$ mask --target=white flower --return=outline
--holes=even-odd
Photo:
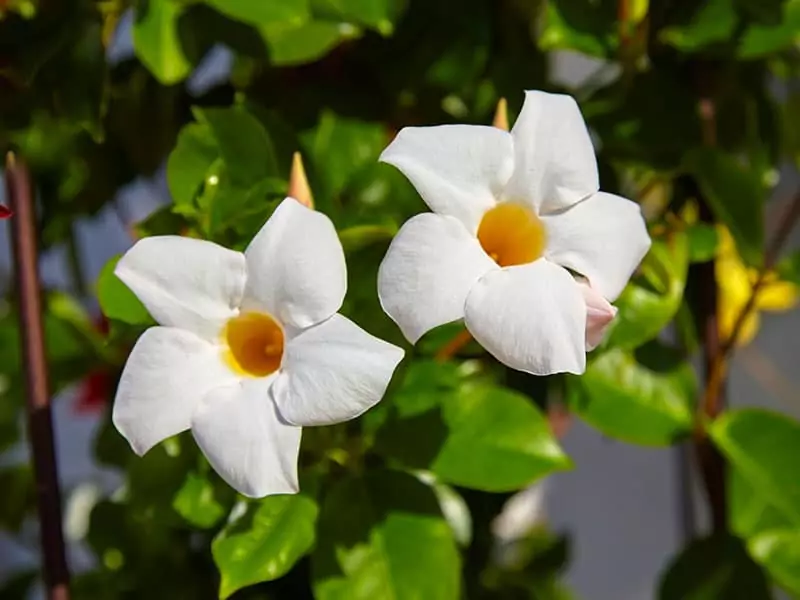
[[[346,267],[342,248],[332,223],[327,217],[287,197],[242,254],[207,241],[173,236],[152,237],[141,240],[120,259],[115,272],[140,299],[160,325],[147,330],[136,343],[122,374],[113,409],[113,423],[140,456],[165,439],[189,428],[214,469],[234,488],[251,497],[298,491],[297,462],[302,426],[328,424],[355,418],[380,400],[404,351],[367,333],[338,313],[346,291]]]
[[[390,246],[379,273],[379,293],[382,306],[413,344],[431,328],[462,318],[473,337],[500,361],[515,369],[540,375],[558,372],[584,372],[587,334],[595,344],[600,339],[586,331],[588,306],[573,273],[583,276],[602,299],[614,301],[651,245],[639,207],[626,199],[599,191],[597,166],[592,144],[576,102],[567,96],[527,91],[523,109],[510,133],[494,127],[455,125],[403,129],[381,155],[381,160],[397,167],[409,178],[433,212],[417,215],[404,224]]]

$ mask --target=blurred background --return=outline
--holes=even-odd
[[[53,405],[69,562],[74,573],[113,572],[138,552],[103,540],[122,536],[113,517],[105,521],[92,509],[127,486],[132,456],[109,424],[108,410],[132,331],[110,327],[97,299],[103,271],[142,234],[190,231],[235,246],[243,238],[245,205],[233,207],[216,230],[202,229],[189,209],[173,211],[175,178],[168,165],[185,139],[181,128],[198,117],[191,109],[245,102],[276,140],[265,198],[281,196],[293,150],[302,151],[317,204],[340,226],[395,227],[420,208],[409,187],[384,170],[377,176],[363,168],[401,126],[451,122],[490,123],[499,98],[507,97],[513,121],[526,88],[572,93],[582,106],[600,157],[601,187],[636,199],[657,227],[670,212],[692,221],[674,202],[683,192],[686,155],[705,142],[696,98],[718,95],[716,142],[757,180],[766,201],[759,206],[768,240],[798,189],[800,83],[797,79],[800,3],[791,0],[682,2],[501,0],[312,1],[308,21],[292,21],[293,2],[264,2],[265,20],[254,29],[247,16],[259,2],[103,1],[0,0],[0,146],[14,149],[30,163],[38,191],[41,276],[46,293],[45,319],[54,398]],[[632,445],[577,417],[566,418],[561,443],[578,468],[544,478],[518,496],[504,493],[490,522],[498,562],[514,540],[539,523],[569,539],[569,552],[558,569],[574,597],[592,600],[641,600],[656,597],[657,584],[671,558],[708,527],[709,518],[689,443]],[[1,598],[40,597],[38,536],[22,413],[8,221],[0,221],[0,576]],[[755,339],[738,349],[729,372],[727,395],[730,406],[761,406],[800,418],[800,314],[789,300],[779,313],[763,312]],[[120,592],[99,585],[79,588],[78,597],[145,597],[139,587]],[[179,536],[153,534],[152,544],[209,544],[185,528]],[[685,327],[670,316],[659,336],[666,343],[685,343]],[[210,569],[207,559],[182,558],[179,576]],[[702,360],[695,351],[688,358],[699,374]],[[169,597],[207,597],[186,589]],[[268,590],[263,597],[299,597]],[[378,336],[391,323],[367,328]],[[716,256],[699,248],[699,261]],[[795,232],[789,250],[800,246]]]

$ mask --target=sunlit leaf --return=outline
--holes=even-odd
[[[329,491],[321,512],[318,544],[313,555],[312,584],[316,600],[372,600],[376,598],[448,600],[457,600],[460,596],[460,557],[451,529],[441,513],[437,499],[432,490],[410,475],[393,471],[368,472],[363,478],[345,478]]]
[[[796,526],[800,526],[800,480],[797,476],[796,456],[800,453],[800,424],[787,416],[764,410],[749,408],[728,411],[710,425],[709,432],[715,444],[748,483],[757,490],[758,494],[777,509]]]
[[[295,562],[310,550],[315,540],[315,526],[318,510],[316,502],[306,494],[291,495],[277,495],[249,504],[245,512],[226,525],[213,541],[212,548],[213,556],[221,575],[220,598],[226,598],[239,589],[263,581],[273,580],[285,574]]]
[[[606,435],[628,442],[646,445],[669,445],[691,433],[693,422],[693,404],[696,391],[693,369],[689,363],[668,349],[653,343],[642,347],[634,355],[619,349],[609,351],[588,363],[585,375],[569,377],[569,401],[571,409]]]
[[[134,49],[137,56],[161,83],[168,85],[176,83],[184,79],[192,71],[192,65],[184,52],[178,35],[177,22],[184,6],[176,0],[149,0],[142,4],[142,10],[137,11],[133,32]]]

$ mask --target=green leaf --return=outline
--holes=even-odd
[[[154,76],[164,85],[172,85],[184,79],[192,71],[192,65],[184,52],[178,35],[177,24],[178,19],[183,10],[183,4],[174,0],[147,0],[137,12],[133,30],[133,42],[136,55]]]
[[[194,113],[199,122],[207,124],[216,140],[220,155],[225,163],[231,181],[236,187],[249,188],[278,171],[274,147],[267,131],[259,120],[242,107],[234,106],[227,108],[195,108]]]
[[[194,526],[202,528],[209,528],[216,524],[225,514],[225,508],[215,496],[215,490],[213,484],[206,478],[195,473],[190,473],[173,500],[173,508],[185,519]]]
[[[371,28],[386,36],[391,35],[394,29],[394,25],[404,10],[408,0],[311,0],[316,15],[327,19],[357,23]]]
[[[785,415],[760,409],[749,408],[729,411],[710,424],[709,432],[714,442],[732,465],[763,498],[778,509],[796,526],[800,526],[800,480],[797,476],[797,465],[796,458],[800,453],[800,424]]]
[[[581,53],[603,58],[612,55],[618,41],[618,28],[616,18],[616,2],[609,0],[594,1],[590,0],[549,0],[546,4],[546,10],[543,29],[538,39],[540,49],[544,51],[560,49],[574,50]]]
[[[218,145],[209,126],[204,123],[189,123],[181,130],[175,147],[169,156],[167,164],[167,178],[170,194],[179,212],[183,214],[191,214],[194,210],[194,202],[203,184],[210,176],[215,174],[212,168],[220,153]]]
[[[115,275],[114,270],[121,256],[115,256],[110,259],[102,269],[97,282],[97,296],[102,310],[107,318],[133,325],[152,324],[153,320],[144,306],[130,289]]]
[[[312,161],[322,189],[321,194],[316,195],[322,209],[326,208],[323,203],[339,195],[348,183],[360,170],[374,165],[387,142],[387,134],[382,124],[344,118],[326,109],[322,114],[316,127],[302,136],[303,145],[307,148],[306,156]]]
[[[590,362],[583,377],[572,376],[568,378],[570,407],[578,415],[605,434],[627,442],[645,445],[670,445],[691,432],[693,423],[693,405],[696,389],[694,374],[690,364],[665,347],[652,343],[642,347],[633,355],[618,349],[609,351]]]
[[[205,3],[227,16],[255,26],[263,25],[275,22],[298,24],[305,22],[310,17],[308,0],[204,0]]]
[[[393,471],[368,472],[364,477],[344,479],[329,491],[321,511],[318,544],[312,558],[312,586],[316,600],[372,600],[376,598],[391,598],[395,600],[458,600],[460,584],[460,557],[450,528],[440,512],[436,497],[431,489],[410,475]]]
[[[800,41],[800,0],[786,0],[783,4],[783,17],[780,23],[771,25],[762,23],[752,24],[747,28],[742,36],[738,49],[738,57],[745,59],[756,59],[788,48]]]
[[[299,24],[277,23],[259,28],[261,33],[269,49],[270,62],[274,65],[281,66],[288,66],[312,62],[321,58],[345,39],[352,39],[358,37],[361,32],[355,27],[345,24],[322,21],[311,21]]]
[[[315,527],[318,511],[316,501],[303,494],[270,496],[260,501],[251,503],[242,515],[234,519],[223,528],[212,543],[212,555],[221,575],[220,598],[226,598],[241,588],[260,582],[273,580],[287,573],[297,561],[311,549],[315,540]]]
[[[432,473],[421,472],[416,475],[422,482],[431,487],[435,494],[439,503],[440,510],[451,528],[454,537],[458,544],[466,548],[470,546],[472,540],[473,530],[472,518],[469,507],[463,497],[452,487],[436,480]]]
[[[697,52],[715,43],[726,42],[734,36],[738,22],[738,16],[734,6],[734,0],[711,0],[699,4],[697,9],[686,24],[668,27],[662,30],[660,34],[661,40],[683,52],[690,53]]]
[[[732,532],[747,540],[758,534],[768,530],[790,527],[792,523],[782,513],[765,499],[762,493],[747,481],[736,468],[729,470],[727,491],[729,519],[729,525]]]
[[[719,237],[718,232],[715,226],[704,223],[696,223],[689,227],[686,232],[688,238],[689,254],[689,258],[690,262],[706,262],[714,259],[716,255],[719,242]]]
[[[784,258],[777,265],[776,270],[782,280],[793,282],[797,285],[800,285],[800,250],[796,250]]]
[[[765,567],[776,582],[795,594],[800,594],[800,530],[774,530],[765,532],[749,540],[748,545],[749,550],[754,559]]]
[[[714,212],[717,219],[727,225],[735,239],[739,250],[744,258],[753,265],[761,261],[764,239],[764,223],[763,216],[765,192],[760,179],[754,172],[741,166],[734,157],[719,150],[707,148],[696,148],[688,153],[685,163],[686,168],[693,174],[702,192]]]
[[[656,337],[671,320],[679,309],[685,287],[688,268],[689,248],[687,237],[681,233],[675,233],[665,240],[655,240],[640,268],[642,275],[625,288],[615,304],[619,310],[612,327],[604,346],[611,348],[633,349]]]
[[[525,396],[500,387],[485,385],[458,385],[458,376],[446,365],[432,361],[417,361],[409,370],[406,380],[394,399],[395,415],[377,433],[376,444],[379,451],[411,468],[430,470],[443,482],[489,491],[506,491],[519,489],[552,472],[571,468],[571,462],[554,440],[547,421],[536,406]]]
[[[662,579],[658,596],[659,600],[765,600],[772,597],[767,579],[759,566],[753,562],[741,540],[735,537],[723,534],[694,541],[672,562]]]

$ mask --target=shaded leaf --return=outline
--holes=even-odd
[[[770,574],[781,585],[796,594],[800,594],[800,530],[772,530],[760,534],[749,540],[748,547],[754,559],[764,566]]]
[[[659,600],[764,600],[771,598],[769,583],[760,567],[750,558],[742,541],[735,537],[723,534],[694,541],[673,561],[662,578],[658,596]]]
[[[707,148],[697,148],[688,153],[685,163],[687,168],[694,176],[717,219],[727,225],[737,242],[737,246],[745,259],[752,264],[760,263],[763,251],[764,233],[764,223],[763,216],[765,193],[760,180],[756,173],[743,167],[735,158],[718,150]]]

